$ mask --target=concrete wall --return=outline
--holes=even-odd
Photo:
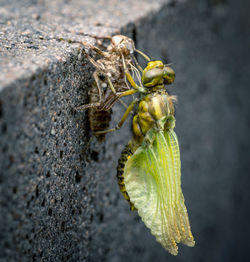
[[[249,120],[249,36],[250,20],[247,15],[250,5],[247,1],[182,1],[101,1],[84,1],[78,2],[16,1],[11,4],[3,0],[0,9],[1,24],[0,47],[0,209],[0,261],[176,261],[247,261],[249,257],[248,249],[249,223]],[[105,144],[99,145],[91,136],[86,113],[76,113],[74,107],[88,102],[88,92],[92,79],[91,73],[93,69],[83,54],[79,45],[58,41],[59,37],[81,40],[94,41],[82,34],[87,32],[101,35],[113,33],[118,30],[133,38],[138,48],[150,55],[152,59],[161,59],[171,63],[176,72],[176,83],[168,90],[179,97],[176,113],[176,132],[180,141],[182,166],[182,184],[196,245],[193,249],[181,245],[178,257],[173,257],[164,250],[144,226],[136,212],[130,212],[128,205],[119,191],[116,179],[116,167],[120,152],[131,136],[130,121],[120,131],[108,135]],[[120,119],[124,109],[117,104],[113,111],[112,126]]]

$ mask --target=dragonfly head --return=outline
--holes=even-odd
[[[150,61],[147,65],[143,72],[142,77],[142,84],[146,87],[150,88],[151,87],[157,87],[164,88],[164,84],[170,84],[174,81],[175,77],[175,73],[173,69],[171,67],[164,65],[162,61],[158,60],[154,61]]]

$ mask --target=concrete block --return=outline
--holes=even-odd
[[[249,5],[248,1],[237,3],[232,0],[225,1],[159,0],[153,2],[148,0],[128,1],[113,0],[95,1],[28,1],[1,1],[0,14],[1,20],[0,45],[0,261],[155,261],[248,261],[249,213],[249,116],[249,48],[250,40],[247,34],[250,27],[248,12]],[[116,167],[120,152],[131,136],[130,121],[119,131],[108,135],[105,143],[100,145],[93,139],[89,129],[87,114],[76,112],[73,108],[88,102],[88,91],[91,85],[93,68],[84,55],[81,45],[63,41],[59,38],[77,40],[94,41],[85,34],[107,35],[120,32],[133,38],[138,48],[156,59],[171,63],[176,72],[176,82],[169,90],[171,94],[178,95],[179,101],[176,110],[176,131],[180,142],[182,165],[182,184],[196,245],[193,249],[181,245],[177,258],[170,255],[158,244],[135,212],[130,212],[128,205],[119,191],[116,179]],[[124,110],[117,103],[114,107],[111,126],[118,122]]]

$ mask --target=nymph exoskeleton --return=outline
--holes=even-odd
[[[83,45],[89,48],[102,57],[102,58],[95,61],[93,58],[89,57],[89,61],[94,65],[96,69],[93,74],[94,82],[90,91],[90,103],[76,108],[79,110],[84,110],[88,108],[90,127],[99,142],[102,142],[105,138],[105,134],[96,134],[97,131],[105,130],[108,128],[111,116],[111,108],[113,104],[107,101],[116,101],[116,93],[125,91],[130,89],[129,85],[127,84],[123,62],[131,73],[140,81],[140,72],[141,68],[138,64],[134,56],[134,52],[136,51],[142,55],[148,60],[150,59],[144,54],[135,48],[133,40],[123,35],[116,35],[109,38],[111,42],[106,51],[103,51],[97,47],[86,42],[83,42]],[[126,107],[122,100],[119,101]]]
[[[179,147],[177,137],[174,131],[175,123],[173,102],[175,97],[169,96],[165,89],[165,84],[171,84],[175,78],[175,74],[172,68],[163,64],[162,61],[151,61],[144,70],[141,78],[142,86],[137,85],[128,71],[125,69],[127,79],[133,88],[117,94],[119,98],[139,92],[142,94],[140,100],[133,100],[128,107],[121,120],[115,128],[96,133],[101,134],[114,131],[120,128],[136,104],[138,105],[137,111],[133,118],[133,138],[125,148],[121,155],[118,165],[117,171],[118,183],[124,196],[129,202],[132,210],[137,210],[143,221],[163,247],[173,255],[177,255],[178,251],[177,243],[181,242],[189,246],[194,246],[195,243],[192,235],[187,212],[181,188],[181,168]]]

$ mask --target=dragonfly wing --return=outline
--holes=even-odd
[[[124,180],[126,189],[132,203],[133,203],[146,226],[148,227],[161,245],[173,255],[177,255],[178,251],[177,243],[181,242],[189,246],[194,246],[195,243],[191,231],[186,207],[184,203],[184,199],[181,188],[181,169],[179,147],[177,137],[174,131],[163,131],[157,132],[152,129],[147,132],[153,132],[155,137],[153,142],[139,147],[133,155],[128,160],[125,166],[124,173]]]

